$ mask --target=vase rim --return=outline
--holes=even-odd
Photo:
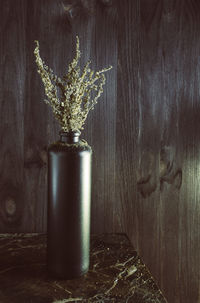
[[[62,142],[69,143],[78,143],[79,141],[79,137],[81,133],[79,130],[71,130],[67,132],[61,130],[59,133],[60,137],[60,141]]]
[[[60,130],[59,133],[61,135],[67,135],[65,136],[70,135],[76,135],[77,136],[81,134],[82,133],[78,130],[72,130],[66,131]]]

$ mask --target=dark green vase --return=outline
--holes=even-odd
[[[80,132],[60,132],[60,141],[53,144],[48,148],[48,207],[47,230],[47,268],[49,273],[52,277],[64,279],[70,279],[78,277],[82,275],[88,271],[89,267],[90,239],[90,208],[91,186],[91,166],[92,150],[86,143],[79,140]]]

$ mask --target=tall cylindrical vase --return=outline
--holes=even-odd
[[[56,278],[69,279],[75,278],[80,276],[88,271],[89,265],[90,239],[90,205],[91,183],[91,159],[92,151],[85,141],[79,141],[80,132],[60,132],[60,141],[53,144],[48,148],[48,207],[47,230],[47,268],[50,275]]]

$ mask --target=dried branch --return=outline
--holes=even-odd
[[[36,40],[36,47],[34,51],[37,67],[42,80],[47,98],[48,99],[44,101],[50,105],[56,118],[59,122],[63,131],[67,132],[69,131],[82,130],[86,119],[90,110],[92,109],[103,92],[103,86],[105,85],[106,79],[104,73],[112,68],[112,66],[109,67],[97,72],[92,71],[89,66],[91,62],[89,60],[83,69],[82,74],[80,70],[79,63],[81,54],[79,44],[79,39],[77,35],[76,48],[76,55],[68,67],[68,72],[62,78],[58,77],[54,74],[53,70],[49,68],[41,58],[39,50],[39,42]],[[92,91],[96,91],[96,94],[92,100],[91,95]]]

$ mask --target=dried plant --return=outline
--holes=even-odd
[[[63,131],[66,132],[78,130],[82,130],[89,111],[94,108],[94,106],[97,102],[97,100],[103,92],[103,87],[106,80],[104,73],[112,68],[112,65],[97,72],[95,72],[89,68],[91,61],[88,61],[84,67],[82,73],[80,70],[79,61],[81,54],[79,46],[79,39],[77,35],[76,40],[76,55],[69,65],[67,74],[66,74],[61,78],[55,75],[52,69],[50,69],[40,57],[39,46],[39,42],[35,40],[36,46],[34,52],[36,59],[36,63],[38,67],[38,72],[40,75],[45,89],[45,93],[48,99],[44,101],[50,105],[56,118],[59,122]],[[92,91],[95,91],[95,95],[92,100]]]

